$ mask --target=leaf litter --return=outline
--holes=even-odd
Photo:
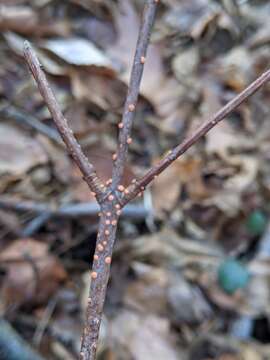
[[[47,359],[76,358],[79,349],[82,314],[87,300],[89,263],[94,251],[98,215],[59,217],[45,211],[83,203],[89,209],[95,203],[60,140],[53,135],[54,125],[26,68],[21,51],[25,38],[33,44],[71,127],[86,153],[96,165],[98,173],[105,182],[111,177],[111,158],[116,148],[117,124],[120,120],[136,42],[143,0],[96,1],[77,0],[62,2],[47,0],[24,1],[14,0],[0,2],[0,28],[3,35],[0,42],[2,64],[0,74],[0,234],[1,238],[0,275],[1,313],[31,346],[34,333],[41,334],[38,351]],[[269,288],[269,226],[262,235],[252,236],[245,224],[252,211],[261,211],[269,221],[270,169],[269,84],[212,131],[159,177],[139,202],[134,204],[130,217],[121,220],[101,334],[99,359],[115,359],[252,360],[270,359],[269,310],[270,299]],[[233,1],[195,0],[189,1],[163,0],[154,27],[144,74],[124,184],[141,175],[167,152],[266,69],[270,65],[269,1]],[[220,265],[229,256],[241,261],[252,275],[247,287],[232,294],[225,293],[218,282],[217,274]],[[49,305],[55,298],[57,305],[47,318]],[[38,212],[40,201],[47,206]],[[137,217],[143,209],[147,216]]]

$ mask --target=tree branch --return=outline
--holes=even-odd
[[[13,197],[4,196],[0,196],[0,209],[13,210],[19,212],[31,212],[38,216],[39,215],[49,214],[50,217],[77,218],[84,217],[97,216],[100,211],[99,205],[95,202],[73,203],[68,203],[66,204],[53,206],[49,203],[44,203],[36,202],[20,199]],[[129,218],[133,220],[142,220],[146,218],[151,214],[151,210],[146,208],[143,204],[143,202],[139,203],[133,204],[128,204],[122,211],[121,216]]]
[[[49,110],[59,132],[71,156],[82,172],[84,180],[85,180],[92,192],[94,192],[99,203],[102,201],[104,194],[104,187],[98,177],[93,166],[86,157],[68,125],[66,118],[64,117],[50,86],[47,81],[46,77],[40,66],[38,59],[27,40],[24,45],[24,55],[30,70],[37,83],[40,92]]]
[[[96,359],[96,354],[99,332],[107,288],[107,286],[110,274],[110,265],[112,260],[112,256],[119,216],[115,214],[115,202],[111,201],[110,203],[106,203],[102,210],[99,226],[95,253],[92,267],[90,287],[86,313],[86,317],[82,340],[80,356],[80,360],[92,360]]]
[[[130,134],[135,114],[135,110],[138,98],[140,85],[142,77],[150,36],[151,31],[154,21],[158,0],[147,0],[144,10],[143,17],[138,37],[134,59],[128,91],[123,113],[122,120],[118,125],[120,131],[119,134],[118,148],[117,152],[114,156],[114,162],[112,178],[112,190],[115,191],[120,184],[123,174],[126,156],[128,151],[128,146],[132,141]]]
[[[268,81],[270,80],[270,69],[264,73],[239,94],[229,102],[196,130],[191,136],[187,138],[179,145],[172,150],[159,162],[148,171],[141,179],[130,185],[121,200],[121,205],[122,207],[144,190],[147,185],[153,181],[153,179],[166,169],[169,165],[184,153],[195,143],[202,137],[207,134],[210,130],[226,117],[233,112],[236,108],[257,91]]]

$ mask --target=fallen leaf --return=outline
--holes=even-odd
[[[122,105],[125,92],[126,88],[123,83],[113,77],[106,75],[99,74],[95,74],[85,71],[81,70],[79,71],[74,71],[70,72],[71,80],[72,92],[75,98],[80,101],[88,101],[91,103],[95,104],[105,111],[110,111],[113,109],[119,109]],[[92,89],[96,89],[93,92]]]
[[[231,177],[225,182],[224,187],[227,189],[231,189],[235,192],[242,192],[248,188],[255,180],[259,169],[259,164],[258,159],[252,156],[240,155],[239,156],[235,155],[227,158],[227,160],[232,166],[238,167],[239,171],[235,175]]]
[[[186,190],[192,200],[196,200],[204,198],[209,195],[208,191],[204,185],[201,177],[202,167],[202,162],[198,159],[187,156],[185,156],[172,163],[168,169],[159,175],[153,184],[153,197],[155,210],[159,213],[163,211],[170,211],[177,205],[181,191],[183,186],[186,186]]]
[[[93,44],[89,41],[82,38],[69,38],[67,39],[53,39],[42,43],[42,47],[50,51],[62,59],[66,62],[73,65],[82,66],[92,66],[112,68],[112,64],[110,60],[106,55]]]
[[[150,264],[161,266],[161,264],[181,267],[186,266],[194,262],[203,266],[206,264],[212,265],[217,263],[219,258],[223,253],[215,243],[215,245],[211,242],[201,242],[179,236],[176,232],[168,228],[164,228],[163,230],[152,235],[146,235],[139,237],[132,242],[132,251],[131,253],[134,260],[142,260],[142,259]]]
[[[244,348],[241,353],[241,356],[243,360],[263,360],[263,354],[260,354],[258,351],[258,349],[253,349],[251,346],[245,345]]]
[[[27,6],[10,6],[0,5],[0,30],[3,31],[9,30],[10,31],[16,31],[20,33],[27,34],[31,33],[38,23],[38,17],[35,11],[31,7]]]
[[[114,319],[111,325],[111,333],[116,349],[119,345],[128,349],[131,357],[135,360],[162,360],[166,359],[175,360],[179,360],[184,359],[184,353],[176,350],[175,344],[171,338],[169,328],[169,323],[167,319],[158,317],[153,315],[140,315],[134,312],[124,310]],[[121,328],[121,332],[117,331]]]
[[[13,242],[5,249],[1,252],[0,257],[1,266],[6,273],[2,282],[1,293],[6,306],[15,304],[19,306],[25,304],[44,304],[55,292],[61,283],[66,279],[67,275],[64,269],[58,260],[54,256],[49,253],[48,245],[37,241],[33,239],[20,239]]]
[[[133,270],[137,273],[136,280],[132,281],[128,286],[125,292],[124,301],[127,307],[132,307],[132,308],[142,312],[147,312],[147,314],[153,313],[161,315],[165,315],[165,311],[167,306],[167,297],[166,297],[168,285],[169,283],[170,273],[164,269],[157,267],[151,266],[138,262],[133,262],[131,265]]]
[[[193,46],[186,50],[182,52],[179,52],[173,59],[172,64],[172,68],[176,77],[179,81],[186,79],[191,76],[196,72],[198,64],[199,64],[199,53],[197,48]]]
[[[19,131],[17,128],[3,122],[0,126],[0,175],[9,174],[20,176],[26,172],[33,167],[38,165],[45,164],[48,159],[46,154],[41,146],[35,138],[26,135],[23,131]]]
[[[249,80],[249,76],[251,65],[252,60],[248,50],[243,47],[236,47],[229,51],[226,56],[222,57],[222,65],[219,71],[222,78],[225,84],[234,90],[238,92],[242,91],[248,84]],[[245,59],[245,61],[242,60]]]
[[[166,116],[171,115],[174,111],[178,104],[177,91],[177,82],[172,78],[167,78],[161,58],[159,46],[155,44],[150,44],[147,53],[146,63],[145,63],[143,79],[140,89],[140,93],[148,99],[156,108],[159,114],[161,112],[160,107],[163,106],[163,115],[165,119],[164,106],[166,103]],[[120,8],[114,14],[118,37],[118,41],[108,49],[109,53],[122,64],[124,70],[120,78],[127,84],[130,76],[132,66],[132,62],[129,55],[134,53],[138,35],[140,23],[139,17],[134,8],[133,3],[129,0],[120,0]],[[126,31],[127,27],[130,31]]]
[[[159,175],[153,184],[153,199],[154,207],[157,213],[164,211],[168,211],[172,210],[178,201],[182,186],[179,176],[179,164],[177,160],[165,171]]]

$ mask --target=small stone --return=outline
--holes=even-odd
[[[218,272],[218,282],[220,286],[226,293],[231,294],[235,293],[237,290],[245,288],[249,281],[250,277],[248,270],[238,261],[232,258],[229,258],[222,263],[219,267]]]
[[[254,236],[258,236],[263,234],[267,225],[267,219],[263,212],[260,210],[254,210],[248,217],[247,221],[246,226],[250,234]]]

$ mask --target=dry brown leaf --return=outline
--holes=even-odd
[[[230,189],[235,192],[242,192],[248,188],[255,180],[259,170],[259,160],[252,156],[240,155],[238,156],[236,155],[234,156],[227,157],[227,162],[232,165],[239,169],[239,170],[235,175],[231,177],[226,181],[224,185],[225,189]]]
[[[81,70],[79,71],[70,71],[71,80],[72,92],[75,98],[80,101],[84,101],[86,100],[98,106],[102,109],[106,111],[110,111],[114,108],[119,109],[122,105],[124,96],[125,86],[119,81],[108,75],[96,74]]]
[[[194,31],[194,37],[196,34],[196,37],[200,35],[211,20],[215,13],[216,6],[207,0],[200,0],[182,1],[182,2],[171,0],[166,0],[170,5],[164,17],[163,21],[167,29],[172,29],[176,32],[182,35],[192,35]]]
[[[160,174],[153,184],[153,199],[155,211],[159,213],[163,211],[168,211],[172,210],[177,203],[180,195],[182,186],[181,181],[179,177],[179,164],[177,160],[164,172]]]
[[[69,38],[67,39],[55,39],[49,40],[43,43],[42,47],[48,50],[53,53],[66,62],[72,65],[83,66],[89,66],[104,67],[112,70],[112,63],[105,53],[100,50],[93,44],[89,41],[82,38]]]
[[[69,71],[68,66],[65,66],[55,61],[50,57],[43,51],[35,48],[35,52],[36,52],[40,62],[46,71],[47,72],[54,75],[62,75],[69,74]],[[3,34],[3,35],[8,45],[12,50],[15,53],[20,56],[23,56],[23,51],[25,38],[21,36],[20,36],[13,32],[8,31]]]
[[[219,191],[214,195],[208,199],[204,200],[203,203],[205,206],[209,206],[214,205],[229,217],[233,217],[237,215],[242,208],[242,201],[241,194],[239,191],[235,191],[231,189],[224,189]]]
[[[6,272],[1,288],[1,294],[6,306],[11,304],[21,305],[27,303],[41,304],[47,301],[55,292],[61,283],[66,279],[67,275],[64,269],[58,260],[54,256],[49,253],[48,245],[37,241],[33,239],[21,239],[15,241],[0,253],[0,260],[2,267]]]
[[[159,175],[153,184],[153,197],[155,210],[159,213],[159,212],[172,210],[178,202],[183,185],[186,185],[186,189],[191,199],[196,200],[204,198],[208,196],[208,191],[204,185],[201,178],[202,166],[202,162],[198,159],[184,156],[176,161],[165,171]]]
[[[223,181],[222,189],[221,189],[208,199],[203,200],[203,203],[205,206],[214,205],[223,212],[229,217],[233,217],[237,215],[243,209],[243,205],[242,196],[244,192],[248,190],[251,185],[255,182],[259,169],[259,165],[258,161],[255,157],[242,155],[236,155],[234,156],[226,155],[225,160],[231,166],[235,169],[235,173],[226,180]]]
[[[0,30],[5,31],[9,30],[10,31],[15,31],[20,33],[27,34],[31,33],[37,26],[38,22],[38,17],[35,11],[31,7],[27,6],[6,6],[0,4]]]
[[[258,349],[255,349],[250,346],[246,345],[245,344],[244,348],[241,353],[241,356],[243,360],[263,360],[263,354],[258,352]],[[269,354],[270,356],[270,353]]]
[[[210,154],[217,154],[223,157],[225,156],[232,150],[240,147],[240,140],[238,134],[233,132],[229,124],[225,122],[223,122],[209,132],[206,137],[207,138],[206,151]]]
[[[134,8],[132,1],[128,0],[120,0],[120,8],[114,13],[116,26],[118,35],[118,40],[109,50],[110,52],[125,68],[122,78],[127,84],[129,79],[132,65],[130,54],[134,54],[140,23],[140,19]],[[151,99],[159,87],[158,86],[164,81],[163,68],[159,51],[157,46],[151,45],[148,50],[147,55],[147,60],[144,71],[144,78],[141,87],[141,93],[145,96]]]
[[[194,46],[182,52],[179,52],[173,59],[172,64],[172,68],[176,77],[179,81],[181,81],[188,78],[193,75],[196,71],[199,63],[199,54],[198,49]]]
[[[39,143],[35,138],[28,136],[21,131],[14,127],[3,122],[0,126],[0,175],[6,174],[10,174],[18,176],[22,175],[26,172],[33,167],[38,165],[45,164],[48,159],[46,154]]]
[[[216,154],[223,158],[224,157],[229,156],[230,152],[233,150],[245,149],[254,147],[255,143],[254,139],[250,139],[242,134],[233,129],[231,124],[227,121],[223,121],[211,130],[206,136],[206,151],[210,154]],[[203,119],[207,119],[221,108],[222,106],[220,99],[221,91],[220,87],[209,79],[204,79],[203,97],[204,99],[202,104]]]
[[[152,235],[147,235],[139,237],[132,242],[132,254],[134,259],[147,261],[151,264],[156,264],[160,266],[163,264],[173,266],[186,266],[195,262],[198,266],[212,266],[217,264],[219,260],[218,260],[223,254],[221,250],[217,246],[217,245],[211,242],[201,242],[181,237],[172,230],[168,228],[164,228],[163,230]]]
[[[250,48],[254,48],[265,45],[270,43],[270,25],[267,21],[266,24],[262,24],[262,27],[258,29],[258,31],[248,40],[248,44]]]
[[[166,301],[167,303],[167,289],[169,282],[170,272],[161,268],[151,266],[138,262],[133,262],[132,265],[133,270],[137,273],[137,279],[129,284],[125,292],[124,301],[127,307],[131,307],[138,310],[142,312],[153,313],[161,315],[164,315],[167,306]]]
[[[64,149],[60,148],[52,143],[46,136],[40,135],[39,134],[38,139],[47,155],[52,165],[53,169],[54,176],[62,182],[67,183],[70,177],[70,170],[72,161]]]
[[[142,84],[141,83],[140,93],[148,99],[156,109],[158,114],[165,118],[172,115],[175,112],[179,102],[177,87],[178,85],[174,78],[168,78],[165,73],[160,52],[159,46],[155,44],[151,44],[148,49]],[[140,22],[139,17],[134,8],[133,3],[129,0],[120,0],[120,9],[117,10],[114,15],[118,36],[117,42],[109,49],[109,53],[115,58],[124,66],[124,71],[121,78],[126,84],[128,83],[131,71],[132,63],[130,55],[134,53],[137,40],[137,36],[139,29]],[[130,29],[127,33],[126,29]]]
[[[238,92],[242,91],[248,84],[249,80],[249,75],[252,61],[252,57],[251,57],[249,52],[246,48],[242,47],[235,47],[225,56],[222,57],[221,64],[219,71],[225,84],[230,87],[234,90]],[[245,59],[245,61],[242,60]]]
[[[247,316],[250,312],[251,307],[249,305],[247,301],[247,291],[237,291],[234,295],[229,295],[222,291],[217,282],[216,277],[217,271],[212,272],[201,272],[201,273],[197,280],[200,284],[200,285],[204,290],[207,294],[207,295],[211,300],[211,302],[215,304],[222,309],[230,311],[234,311]]]
[[[255,316],[259,316],[264,313],[268,314],[270,310],[270,292],[269,287],[270,279],[269,275],[258,275],[253,273],[250,282],[246,298],[246,301],[249,307],[249,311],[251,315]]]
[[[202,292],[195,286],[194,286],[181,277],[181,274],[176,273],[170,276],[170,285],[167,292],[167,300],[169,305],[170,317],[173,323],[183,327],[183,324],[190,324],[197,325],[207,321],[211,318],[213,314],[212,309],[210,305],[207,301]]]
[[[128,311],[127,310],[121,312],[113,321],[111,325],[111,332],[116,350],[119,345],[128,349],[130,356],[135,360],[162,360],[166,359],[175,360],[181,360],[185,358],[182,350],[178,352],[174,343],[170,335],[169,323],[167,319],[158,317],[153,315],[140,315],[134,312]],[[122,332],[118,332],[120,328]]]

